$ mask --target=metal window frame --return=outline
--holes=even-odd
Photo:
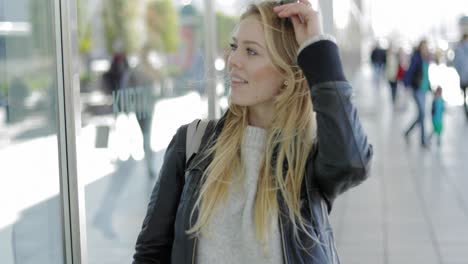
[[[219,107],[216,89],[217,83],[217,76],[215,66],[215,61],[217,53],[216,32],[216,16],[213,3],[213,0],[204,0],[204,18],[205,46],[205,50],[206,62],[205,68],[207,79],[207,86],[208,108],[208,119],[217,119],[220,115],[220,109]]]
[[[54,8],[57,68],[57,88],[58,135],[60,178],[60,195],[62,219],[63,261],[68,264],[87,264],[86,217],[84,190],[84,185],[79,181],[77,167],[77,153],[76,138],[81,127],[80,109],[79,104],[80,98],[78,54],[77,27],[77,12],[76,1],[70,0],[54,0]]]

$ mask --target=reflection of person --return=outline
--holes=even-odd
[[[467,119],[468,117],[467,95],[468,83],[468,33],[465,33],[462,38],[460,42],[456,47],[454,61],[454,65],[460,78],[460,87],[463,93],[463,102]]]
[[[125,161],[117,161],[117,165],[118,169],[112,174],[104,177],[107,185],[106,189],[102,196],[100,203],[92,219],[92,225],[99,230],[104,237],[109,240],[115,240],[119,237],[114,227],[113,221],[116,209],[118,209],[120,204],[118,200],[121,196],[123,191],[127,188],[131,177],[128,176],[134,174],[135,161],[131,159]]]
[[[122,52],[117,52],[113,54],[109,70],[103,74],[103,79],[104,91],[109,94],[115,91],[116,92],[121,89],[128,73],[129,67],[126,54]]]
[[[432,116],[433,131],[430,136],[429,139],[430,140],[434,134],[437,136],[437,142],[440,147],[441,143],[441,136],[443,128],[443,114],[445,110],[445,105],[442,96],[442,89],[439,85],[434,93],[434,97],[433,99],[431,112]]]
[[[23,78],[15,77],[11,82],[10,86],[8,90],[7,105],[7,117],[6,119],[8,123],[13,123],[21,121],[26,117],[27,113],[25,102],[26,98],[29,96],[30,92]]]
[[[177,79],[176,88],[183,91],[197,91],[201,94],[204,94],[205,83],[203,82],[204,70],[204,62],[203,53],[201,49],[201,45],[197,37],[197,32],[201,26],[198,23],[198,13],[194,6],[190,4],[191,5],[186,5],[180,10],[181,28],[181,45],[179,53],[183,56],[180,61],[181,67],[181,72]]]
[[[152,193],[146,217],[136,243],[135,263],[284,263],[284,258],[290,263],[338,263],[331,226],[327,216],[337,195],[366,180],[372,151],[351,100],[352,88],[345,78],[335,42],[321,32],[318,14],[306,0],[281,6],[274,1],[266,1],[250,6],[242,16],[234,34],[228,61],[231,82],[230,105],[223,117],[207,130],[199,154],[194,157],[185,157],[186,126],[182,126],[169,144],[158,181]],[[186,158],[190,161],[186,170]]]
[[[118,105],[117,110],[123,112],[134,112],[141,129],[143,138],[143,146],[145,153],[145,162],[148,174],[150,178],[154,178],[154,172],[151,165],[153,154],[150,147],[151,122],[153,114],[154,102],[154,96],[152,92],[154,78],[157,74],[151,75],[146,69],[148,61],[144,59],[148,57],[148,48],[143,48],[141,54],[140,63],[133,69],[129,68],[125,56],[118,54],[114,56],[111,68],[107,74],[108,81],[112,86],[112,90],[121,95],[115,97],[120,100],[112,102]],[[127,185],[136,163],[133,159],[125,161],[117,160],[117,170],[111,176],[110,174],[107,188],[102,198],[99,208],[93,218],[93,226],[99,229],[104,237],[110,240],[114,240],[118,237],[113,226],[113,221],[114,212],[118,205],[117,200]],[[132,94],[137,105],[122,104],[121,101],[131,101],[123,95]],[[122,105],[126,106],[121,108]]]
[[[405,85],[411,87],[413,90],[413,97],[417,107],[417,116],[415,120],[405,132],[405,137],[407,140],[410,134],[416,126],[420,126],[421,140],[421,146],[426,147],[425,128],[424,121],[425,123],[425,115],[426,93],[430,90],[429,75],[428,68],[429,70],[429,62],[430,56],[426,40],[422,40],[417,48],[412,55],[410,65],[405,75]]]
[[[151,131],[154,107],[157,96],[154,92],[154,86],[161,78],[161,74],[160,69],[156,69],[149,60],[151,50],[148,46],[144,46],[140,53],[139,63],[132,71],[129,81],[128,87],[134,87],[138,97],[145,100],[138,100],[138,102],[146,102],[138,107],[139,110],[136,115],[143,137],[143,144],[145,155],[145,160],[148,173],[151,178],[155,178],[153,159],[153,152],[151,148]]]

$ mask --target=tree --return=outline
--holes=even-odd
[[[121,43],[122,45],[121,50],[127,52],[134,52],[138,49],[137,44],[140,39],[139,36],[140,31],[135,29],[135,23],[137,19],[137,5],[141,2],[133,0],[104,0],[103,3],[102,18],[105,35],[106,46],[109,53],[113,53],[116,44]]]
[[[92,47],[91,28],[91,24],[89,20],[85,17],[84,13],[86,13],[83,9],[82,0],[77,0],[77,5],[78,39],[78,44],[79,53],[82,54],[88,54]]]
[[[29,12],[32,34],[31,33],[32,41],[31,42],[34,54],[49,56],[54,53],[53,47],[55,47],[55,44],[53,40],[55,40],[54,34],[53,27],[51,27],[55,22],[53,19],[54,15],[53,12],[53,8],[49,2],[45,0],[29,0]]]
[[[146,11],[147,40],[147,44],[150,48],[167,53],[176,51],[179,43],[179,32],[178,34],[179,26],[178,15],[174,6],[173,5],[171,0],[153,0],[148,3]]]
[[[165,52],[174,52],[177,48],[179,39],[178,32],[178,16],[171,0],[104,0],[102,16],[106,40],[106,47],[111,54],[114,50],[116,43],[122,43],[121,51],[128,53],[138,52],[142,47],[142,45],[148,46],[153,49]],[[139,11],[142,4],[144,7],[144,13],[140,15]],[[142,22],[145,28],[141,28]],[[141,21],[143,14],[143,21]]]
[[[218,48],[222,50],[223,50],[228,47],[229,43],[231,42],[232,32],[236,24],[237,20],[237,18],[223,14],[224,13],[217,12],[216,14],[217,28],[217,33]]]

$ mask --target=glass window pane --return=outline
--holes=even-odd
[[[229,45],[232,41],[232,34],[241,13],[247,6],[251,2],[247,1],[229,1],[217,0],[213,1],[215,5],[216,21],[216,27],[217,35],[216,33],[217,57],[216,61],[217,77],[217,93],[219,105],[223,112],[227,109],[228,105],[229,90],[230,88],[228,72],[228,56],[230,49]]]
[[[55,38],[54,0],[0,0],[0,169],[0,263],[5,264],[33,263],[38,264],[63,263],[63,249],[60,198],[59,162],[57,138],[57,74]]]
[[[87,222],[87,234],[89,263],[130,263],[134,252],[134,246],[145,215],[150,194],[157,178],[165,150],[177,128],[198,118],[207,117],[208,108],[206,96],[206,85],[203,28],[203,1],[140,0],[103,0],[93,1],[79,0],[78,4],[79,30],[79,42],[81,62],[81,88],[80,95],[82,128],[78,139],[78,172],[80,180],[85,182],[85,198]]]

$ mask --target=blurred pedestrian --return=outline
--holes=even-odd
[[[398,56],[394,50],[392,46],[390,46],[387,50],[386,58],[385,71],[385,76],[389,84],[391,91],[391,101],[393,106],[395,106],[397,91],[397,76],[399,68]]]
[[[467,100],[468,78],[468,33],[465,33],[455,49],[454,65],[458,74],[460,78],[460,87],[463,93],[463,103],[467,119],[468,121],[468,111]]]
[[[382,48],[380,44],[377,41],[371,53],[371,62],[373,71],[374,83],[377,89],[378,87],[379,89],[383,75],[383,74],[386,61],[386,50]]]
[[[433,99],[431,113],[432,117],[433,131],[430,135],[428,139],[429,144],[431,139],[434,134],[437,136],[437,142],[440,147],[441,143],[441,136],[443,128],[443,115],[445,111],[445,105],[444,101],[442,97],[442,89],[439,85],[434,93],[434,97]]]
[[[410,65],[405,75],[404,79],[405,85],[412,88],[414,101],[417,107],[417,116],[415,120],[404,133],[407,142],[411,132],[418,124],[420,128],[421,138],[421,146],[426,147],[425,127],[424,123],[425,119],[426,92],[430,90],[429,73],[428,74],[430,56],[426,40],[422,40],[412,55]]]
[[[399,109],[403,110],[407,108],[409,99],[410,96],[407,96],[411,93],[408,93],[408,89],[406,89],[404,82],[404,77],[406,73],[408,66],[408,57],[406,53],[403,49],[404,48],[400,47],[397,52],[398,61],[397,80],[397,90],[400,88],[404,88],[399,90],[401,91],[399,98],[402,99],[398,101],[400,101],[400,107]]]

